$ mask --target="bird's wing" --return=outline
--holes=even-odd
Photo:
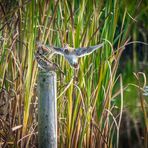
[[[55,46],[49,48],[51,49],[57,54],[63,55],[64,57],[64,48],[54,47]]]
[[[61,48],[47,45],[43,44],[40,42],[36,42],[37,48],[40,49],[44,50],[45,52],[49,52],[49,54],[52,50],[53,53],[59,54],[64,56],[64,48]],[[41,52],[42,52],[42,51],[41,50]]]
[[[82,57],[86,55],[88,55],[95,51],[97,49],[101,48],[104,44],[103,43],[98,45],[86,47],[78,48],[75,49],[75,53],[77,57]]]
[[[59,54],[64,56],[64,48],[57,47],[51,46],[47,46],[46,44],[46,48],[47,48],[53,51],[54,53]]]

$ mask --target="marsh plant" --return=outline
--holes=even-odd
[[[142,65],[146,65],[148,52],[146,50],[147,46],[143,44],[147,42],[146,28],[147,30],[146,18],[148,1],[134,1],[130,2],[125,0],[121,1],[117,0],[84,0],[80,1],[76,0],[17,0],[9,1],[1,0],[0,3],[0,94],[0,145],[4,147],[37,147],[37,138],[38,134],[37,127],[38,125],[37,112],[38,99],[36,94],[38,67],[35,59],[36,45],[38,41],[45,45],[60,47],[65,47],[65,43],[74,48],[93,46],[101,43],[105,43],[103,47],[91,54],[91,56],[82,57],[79,61],[80,67],[74,70],[62,56],[54,55],[51,60],[59,66],[63,72],[57,69],[57,90],[58,134],[58,147],[98,147],[102,148],[121,147],[128,147],[133,148],[135,145],[139,147],[148,147],[148,132],[147,103],[146,96],[143,95],[147,80],[144,71],[138,73],[138,67],[139,59],[137,49],[140,49],[143,55]],[[127,61],[126,52],[128,50],[132,51],[132,58]]]

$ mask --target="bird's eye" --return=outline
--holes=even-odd
[[[67,54],[69,54],[69,50],[67,49],[66,49],[63,51]]]

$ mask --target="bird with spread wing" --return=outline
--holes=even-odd
[[[51,50],[53,54],[59,54],[65,57],[65,58],[68,62],[72,68],[76,69],[79,68],[78,58],[80,58],[90,54],[96,50],[102,47],[103,47],[104,44],[102,43],[103,44],[99,44],[94,46],[84,47],[76,48],[72,48],[67,45],[64,47],[59,48],[61,47],[59,47],[49,46],[41,44],[39,44],[40,47],[47,52],[50,51],[51,53]],[[41,50],[40,52],[42,52]]]

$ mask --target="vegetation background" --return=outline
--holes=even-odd
[[[37,147],[37,124],[37,109],[38,99],[36,95],[37,82],[36,82],[38,70],[34,55],[36,51],[36,42],[39,41],[45,44],[62,47],[66,43],[74,47],[78,47],[95,45],[105,41],[105,46],[94,53],[90,56],[85,57],[80,60],[80,70],[72,70],[63,57],[57,56],[53,57],[54,62],[60,65],[66,76],[57,71],[58,97],[58,147],[80,147],[119,148],[148,148],[148,88],[147,84],[148,58],[147,42],[148,34],[147,35],[148,27],[147,23],[148,11],[148,0],[121,0],[41,0],[0,0],[0,147]]]

